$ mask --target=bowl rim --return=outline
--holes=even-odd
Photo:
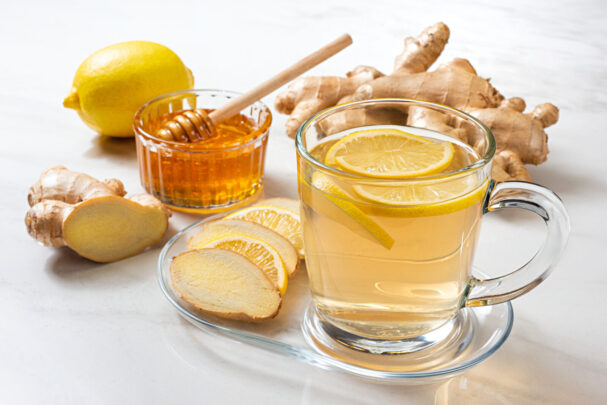
[[[201,144],[162,140],[144,130],[141,122],[143,112],[153,104],[164,99],[184,94],[190,93],[196,95],[201,94],[208,94],[223,95],[231,97],[240,96],[241,93],[229,90],[215,89],[189,89],[164,94],[154,98],[147,102],[139,108],[135,114],[133,122],[133,128],[136,140],[143,142],[144,140],[173,151],[204,154],[208,153],[229,152],[248,147],[269,135],[269,129],[273,120],[272,112],[266,104],[259,100],[244,108],[247,108],[256,105],[267,114],[264,122],[251,134],[254,134],[253,138],[245,143],[227,148],[206,148]]]

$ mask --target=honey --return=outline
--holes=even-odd
[[[171,208],[182,211],[207,213],[218,212],[249,202],[257,196],[262,187],[266,144],[271,115],[263,104],[266,111],[255,111],[260,109],[254,105],[237,115],[217,124],[215,136],[200,142],[190,143],[165,141],[152,135],[168,121],[184,110],[178,110],[157,114],[154,109],[146,114],[138,114],[135,125],[137,141],[137,152],[141,181],[147,192],[158,198]],[[208,113],[213,109],[203,109]]]

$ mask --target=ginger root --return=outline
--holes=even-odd
[[[348,73],[346,78],[338,77],[306,77],[297,79],[291,83],[286,91],[278,95],[275,101],[275,107],[279,112],[291,115],[286,125],[287,131],[290,137],[294,138],[297,131],[303,122],[317,112],[339,103],[342,98],[351,94],[362,84],[383,75],[382,73],[373,68],[365,66],[359,66],[352,71]]]
[[[109,179],[101,182],[88,175],[71,171],[62,166],[54,166],[42,172],[38,181],[31,186],[28,196],[28,204],[32,206],[44,200],[59,200],[69,204],[75,204],[94,197],[105,195],[117,195],[122,197],[126,194],[122,182],[116,179]]]
[[[335,77],[330,78],[318,77],[304,77],[295,82],[283,93],[276,98],[277,111],[291,115],[287,125],[287,135],[294,137],[298,126],[317,112],[327,107],[348,101],[358,101],[379,98],[409,98],[443,104],[469,113],[484,123],[494,134],[497,144],[497,153],[493,163],[492,175],[497,181],[514,180],[531,180],[524,163],[539,164],[545,161],[548,153],[547,138],[544,128],[554,124],[558,119],[558,108],[548,103],[537,106],[531,113],[524,113],[525,101],[517,97],[507,99],[485,79],[479,76],[470,62],[466,59],[458,58],[441,65],[433,71],[426,71],[438,58],[449,38],[449,29],[444,23],[438,23],[425,29],[417,38],[406,38],[403,52],[395,58],[394,71],[390,75],[376,74],[359,81],[350,81],[347,86],[335,84],[349,79]],[[475,147],[480,144],[480,139],[473,139],[466,129],[455,126],[442,114],[423,109],[411,109],[406,114],[400,113],[403,123],[411,126],[420,125],[454,137]],[[391,122],[398,123],[398,110],[377,111],[357,110],[330,117],[321,124],[322,129],[329,134],[360,125],[371,125],[381,123],[383,117],[392,117]],[[321,91],[311,83],[326,83]],[[283,100],[287,94],[290,101],[287,109]],[[324,102],[317,102],[320,97]]]
[[[135,255],[162,239],[168,227],[169,212],[158,200],[147,194],[135,195],[129,198],[123,197],[126,193],[120,180],[112,179],[101,182],[88,175],[71,171],[62,166],[55,166],[44,171],[38,180],[30,189],[28,196],[30,208],[25,217],[25,221],[28,232],[32,237],[46,246],[58,247],[67,246],[83,257],[98,262],[111,262]]]

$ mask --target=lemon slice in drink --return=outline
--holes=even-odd
[[[269,244],[261,240],[249,237],[237,235],[227,236],[207,243],[200,246],[200,248],[217,248],[229,250],[240,254],[244,256],[266,273],[275,284],[283,297],[285,293],[288,281],[288,273],[285,266],[280,257],[279,253]]]
[[[475,175],[468,175],[459,177],[405,182],[392,185],[388,184],[376,185],[357,185],[353,186],[354,191],[365,200],[380,204],[371,206],[371,211],[380,215],[399,216],[421,216],[440,215],[466,208],[482,201],[487,188],[488,182],[480,184]]]
[[[454,154],[454,149],[450,142],[433,141],[395,129],[372,129],[352,133],[341,139],[330,148],[324,161],[327,165],[339,168],[349,172],[376,178],[406,178],[422,176],[440,172],[450,164]]]
[[[299,202],[295,200],[283,198],[276,198],[266,200],[250,207],[239,210],[234,213],[227,216],[227,218],[236,218],[251,221],[267,227],[280,234],[291,242],[298,252],[300,258],[303,257],[303,241],[302,230],[299,212]]]
[[[320,211],[325,215],[344,225],[354,232],[368,236],[388,249],[391,249],[394,243],[394,239],[378,224],[355,204],[350,196],[328,176],[316,171],[312,177],[312,184],[313,188],[321,192],[322,197],[315,202],[314,209]],[[302,184],[304,193],[310,192],[306,186]],[[315,199],[308,195],[308,200]]]

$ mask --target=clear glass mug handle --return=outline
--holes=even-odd
[[[488,279],[477,279],[473,274],[465,306],[472,307],[497,304],[511,300],[528,292],[541,283],[550,273],[564,249],[567,241],[570,229],[569,216],[560,198],[553,191],[530,182],[501,182],[490,186],[484,207],[484,213],[510,208],[520,208],[536,213],[545,220],[547,235],[541,248],[530,261],[518,269],[504,276]]]

